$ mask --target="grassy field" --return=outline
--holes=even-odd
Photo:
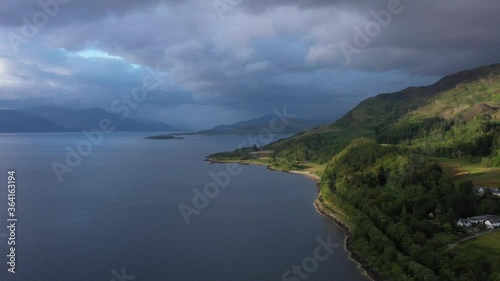
[[[293,167],[285,166],[280,166],[278,162],[275,162],[271,156],[274,151],[261,151],[251,152],[250,154],[252,158],[251,159],[241,160],[237,159],[231,160],[232,159],[218,161],[221,162],[237,162],[242,164],[255,165],[266,165],[273,169],[278,170],[285,170],[283,171],[292,170],[301,171],[306,172],[317,175],[321,177],[325,168],[326,164],[319,164],[310,162],[308,163],[296,163]]]
[[[308,163],[302,163],[304,164],[300,164],[299,166],[301,169],[303,171],[315,174],[321,177],[325,168],[326,164]]]
[[[496,231],[479,237],[471,240],[460,245],[455,248],[455,250],[460,252],[465,253],[472,258],[478,256],[482,254],[486,254],[489,259],[495,259],[493,271],[496,273],[495,277],[500,278],[500,231]],[[494,279],[495,280],[500,280],[500,279]]]
[[[479,237],[473,240],[465,245],[471,244],[475,246],[483,249],[489,252],[500,256],[500,231],[495,231],[497,232],[490,233]]]
[[[431,158],[438,162],[442,167],[445,174],[453,176],[458,180],[472,180],[476,186],[500,187],[500,168],[489,168],[482,166],[480,162],[474,159],[459,159],[437,158]]]

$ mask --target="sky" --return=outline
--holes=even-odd
[[[366,98],[382,93],[399,91],[406,87],[432,84],[444,76],[462,70],[500,62],[500,2],[496,0],[292,0],[81,0],[19,0],[3,2],[0,10],[0,108],[23,108],[35,106],[60,106],[78,109],[100,107],[112,112],[113,104],[141,89],[148,96],[131,109],[131,116],[159,120],[174,125],[200,129],[271,114],[273,109],[287,107],[288,112],[302,118],[338,118]],[[144,90],[145,81],[152,77],[154,86]]]

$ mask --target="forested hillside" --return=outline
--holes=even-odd
[[[323,206],[347,219],[352,228],[352,248],[365,259],[367,264],[378,271],[387,279],[412,281],[453,280],[465,281],[500,280],[500,242],[490,238],[483,248],[478,248],[477,243],[455,248],[448,246],[472,234],[471,230],[457,226],[457,219],[478,215],[500,215],[500,198],[489,191],[476,196],[474,188],[480,186],[500,187],[500,63],[451,75],[430,86],[409,88],[398,93],[382,94],[364,101],[335,123],[312,130],[261,148],[245,148],[209,156],[211,159],[224,161],[247,160],[263,162],[283,170],[298,170],[310,167],[325,167],[314,170],[322,176],[320,199]],[[273,154],[268,157],[259,157],[259,149]]]
[[[491,156],[492,165],[499,165],[500,157],[498,153],[500,146],[498,142],[500,111],[500,64],[489,66],[462,72],[449,76],[430,86],[409,88],[397,93],[379,95],[364,101],[337,122],[271,145],[267,148],[275,151],[276,157],[293,161],[309,161],[325,163],[357,137],[373,137],[380,143],[400,144],[414,148],[431,155],[446,157],[461,157],[465,155],[480,156]]]
[[[466,230],[457,227],[457,218],[500,213],[500,197],[488,193],[481,196],[474,195],[474,184],[470,181],[455,183],[451,177],[444,176],[441,166],[436,162],[428,160],[423,156],[396,146],[379,144],[373,139],[360,138],[355,140],[331,160],[323,175],[320,199],[325,206],[343,213],[353,225],[353,249],[366,259],[369,265],[379,271],[389,280],[461,280],[465,281],[500,280],[500,255],[496,253],[450,250],[448,245],[466,236]]]

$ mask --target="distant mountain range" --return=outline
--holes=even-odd
[[[271,120],[276,117],[273,115],[267,115],[262,117],[245,121],[238,122],[230,125],[223,125],[217,126],[211,129],[194,132],[188,134],[195,135],[236,135],[257,134],[264,128],[269,128]],[[298,119],[300,118],[295,119],[290,119],[289,122],[280,133],[284,133],[285,134],[303,132],[329,123],[333,120]]]
[[[12,133],[19,132],[17,133],[36,132],[61,132],[68,131],[67,129],[45,118],[31,114],[21,112],[13,110],[0,110],[0,133]]]
[[[111,120],[117,131],[181,131],[163,122],[142,119],[136,120],[130,118],[126,118],[122,120],[120,115],[111,113],[101,108],[97,108],[82,110],[75,110],[58,107],[35,107],[15,110],[0,110],[0,132],[5,133],[11,133],[18,132],[22,133],[29,132],[59,132],[89,130],[98,128],[99,124],[102,119],[107,118]]]

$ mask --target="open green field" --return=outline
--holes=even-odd
[[[466,242],[456,247],[455,251],[466,254],[471,259],[477,258],[481,258],[492,259],[493,268],[492,269],[495,274],[495,281],[500,280],[500,231],[494,231],[496,232],[489,233]]]
[[[308,163],[299,164],[300,169],[303,171],[318,175],[318,176],[322,176],[324,170],[326,165],[324,164],[319,164],[310,162]]]
[[[490,233],[479,237],[466,244],[471,244],[475,246],[479,247],[491,253],[496,254],[500,256],[500,231],[495,231],[497,232]]]
[[[442,167],[445,174],[453,176],[458,180],[472,180],[476,186],[500,187],[500,167],[494,168],[489,168],[482,166],[480,162],[470,158],[465,159],[458,159],[438,158],[436,157],[432,159],[437,161]]]

